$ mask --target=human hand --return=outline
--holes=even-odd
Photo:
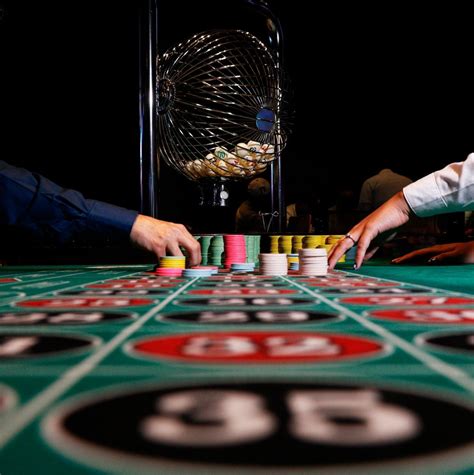
[[[179,224],[158,220],[148,216],[138,215],[132,227],[130,238],[135,245],[143,249],[154,253],[158,258],[165,255],[167,251],[172,255],[176,256],[183,255],[179,247],[182,246],[189,252],[189,262],[190,266],[197,265],[201,263],[201,253],[199,244],[182,224]]]
[[[328,257],[329,268],[332,269],[343,254],[357,243],[357,250],[354,268],[358,269],[362,264],[363,260],[369,259],[378,249],[378,242],[372,242],[375,238],[379,237],[379,240],[390,234],[390,230],[397,228],[406,223],[409,219],[411,211],[409,206],[402,192],[399,192],[352,228],[344,239],[340,240],[338,244],[332,249]],[[372,248],[368,248],[372,243]]]
[[[398,264],[421,258],[428,258],[427,263],[463,263],[465,264],[474,263],[474,241],[459,243],[452,243],[432,246],[427,248],[421,249],[414,251],[392,260],[392,263]]]

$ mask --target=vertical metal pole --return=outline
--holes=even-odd
[[[275,154],[276,158],[271,162],[270,167],[271,203],[271,212],[278,211],[278,217],[272,221],[272,231],[281,232],[286,224],[286,211],[282,179],[281,154],[281,145],[278,141],[275,145]],[[279,20],[272,10],[269,4],[266,0],[246,0],[246,3],[256,9],[260,14],[266,18],[267,33],[268,35],[267,41],[274,54],[275,61],[278,68],[282,68],[283,64],[283,31]],[[279,128],[279,123],[275,125]]]
[[[155,139],[156,123],[156,101],[155,97],[156,85],[156,63],[158,26],[157,21],[158,17],[157,0],[140,0],[139,11],[139,130],[140,134],[139,141],[140,176],[140,212],[155,217],[158,213],[158,188],[160,165],[156,155],[156,143]]]

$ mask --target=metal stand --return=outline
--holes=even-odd
[[[156,102],[155,98],[156,80],[157,34],[158,30],[157,21],[157,0],[140,0],[139,13],[139,111],[140,145],[139,153],[140,161],[140,212],[157,218],[158,212],[158,188],[160,165],[157,155],[155,138],[156,124]]]
[[[283,223],[286,223],[286,211],[282,180],[281,153],[280,145],[278,143],[274,145],[276,158],[270,165],[271,205],[272,213],[278,213],[273,215],[276,219],[272,220],[270,223],[269,231],[278,232],[283,232]],[[283,67],[283,31],[279,20],[272,10],[269,4],[266,0],[245,0],[249,6],[265,18],[265,23],[267,27],[267,33],[268,37],[267,41],[270,48],[273,52],[278,67]],[[275,127],[279,127],[278,122]]]

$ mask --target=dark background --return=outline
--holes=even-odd
[[[352,187],[357,194],[363,180],[386,166],[415,179],[454,161],[462,161],[474,147],[474,107],[471,15],[466,8],[448,4],[415,7],[407,2],[386,2],[381,6],[314,2],[309,13],[304,0],[271,0],[285,30],[285,62],[295,95],[296,113],[292,136],[284,155],[284,183],[288,203],[300,192],[310,191],[324,198],[324,207],[333,204],[340,188]],[[87,196],[132,208],[139,208],[138,139],[138,2],[109,0],[55,1],[0,1],[5,13],[0,28],[0,157],[8,162],[40,172],[64,186],[80,190]],[[260,34],[263,29],[260,19],[236,0],[198,2],[162,0],[160,4],[160,51],[193,34],[209,28],[238,27]],[[195,185],[163,166],[160,202],[160,218],[193,224],[193,230],[199,232],[196,210],[197,193]],[[246,182],[234,186],[228,217],[232,219],[235,208],[245,196]],[[223,221],[216,221],[217,232]]]

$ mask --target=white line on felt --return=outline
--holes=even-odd
[[[432,377],[432,370],[417,362],[401,364],[390,364],[367,361],[364,367],[364,376],[378,375],[409,376],[415,375]],[[118,376],[156,376],[156,366],[147,366],[102,364],[89,373],[87,377],[104,378],[114,378]],[[33,374],[26,372],[24,367],[16,366],[0,367],[0,376],[22,376],[28,378],[34,378],[53,377],[68,370],[69,366],[63,365],[32,368]],[[321,366],[317,363],[298,367],[298,372],[323,375],[327,373],[349,374],[353,375],[352,361],[345,361],[342,367],[339,362],[335,364],[331,362]],[[228,365],[209,365],[213,372],[224,372],[233,371],[241,374],[242,368],[239,364],[235,368]],[[267,370],[283,371],[294,374],[294,364],[287,367],[281,365],[277,368],[272,367]],[[261,365],[253,367],[248,365],[244,371],[261,372]],[[472,365],[466,363],[459,365],[467,370],[472,370]]]
[[[159,304],[151,309],[133,323],[124,329],[112,339],[102,346],[94,353],[62,375],[60,378],[23,406],[20,407],[2,422],[0,437],[0,449],[6,445],[10,440],[38,416],[41,411],[45,409],[89,372],[93,370],[99,363],[111,353],[124,341],[169,303],[173,299],[198,279],[194,278],[165,299]]]
[[[70,290],[84,285],[89,285],[97,282],[101,282],[107,279],[103,278],[92,281],[80,283],[75,283],[74,285],[66,287],[59,289],[62,291]],[[29,301],[33,298],[38,298],[47,296],[54,291],[49,290],[38,294],[28,294],[27,297]],[[1,305],[6,306],[11,305],[18,301],[24,299],[24,296],[12,299],[7,303]],[[75,273],[74,275],[87,274],[91,274],[91,272],[83,272],[79,273]],[[60,296],[55,295],[50,297],[60,298]],[[126,276],[129,272],[124,272],[124,276]],[[94,273],[98,273],[100,271],[93,271]],[[68,277],[66,275],[62,277]]]
[[[449,293],[457,295],[464,296],[472,297],[472,294],[466,293],[445,289],[417,284],[406,282],[401,281],[396,279],[389,279],[370,275],[364,274],[348,271],[342,271],[351,275],[356,275],[356,276],[373,278],[384,281],[390,282],[394,282],[424,289],[435,290],[435,291]]]
[[[27,285],[31,283],[33,283],[45,281],[51,281],[55,279],[78,276],[79,275],[83,274],[90,273],[85,271],[79,272],[75,271],[75,272],[67,274],[61,274],[53,276],[44,276],[33,279],[26,281],[11,282],[11,283],[5,285],[13,286],[18,285]],[[18,273],[14,276],[18,278]]]
[[[337,310],[359,322],[361,325],[382,337],[397,347],[403,350],[429,367],[434,371],[444,376],[470,392],[474,392],[474,382],[469,375],[455,367],[450,365],[435,357],[424,352],[412,344],[371,321],[368,320],[356,313],[322,295],[315,292],[296,282],[294,282],[284,277],[280,277],[285,281],[302,289],[307,293],[318,299]]]

